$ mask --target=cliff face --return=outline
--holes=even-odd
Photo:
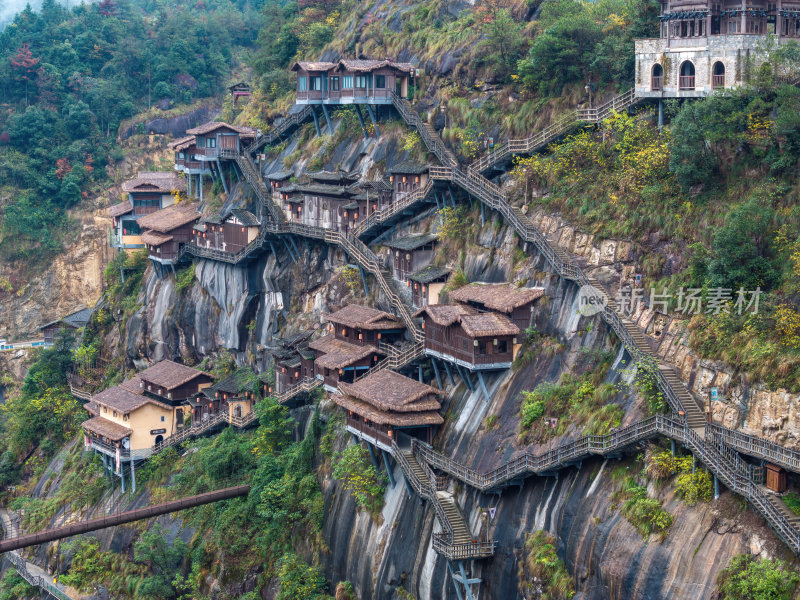
[[[671,487],[649,490],[674,517],[674,525],[663,544],[654,537],[646,542],[612,504],[611,495],[621,484],[622,475],[634,472],[631,458],[622,461],[594,459],[547,477],[532,477],[504,490],[501,495],[483,495],[451,480],[450,486],[474,535],[484,536],[486,525],[481,522],[481,509],[497,507],[496,517],[488,526],[489,535],[500,543],[495,558],[472,562],[472,576],[481,578],[480,598],[498,599],[518,597],[517,563],[523,551],[525,535],[543,528],[558,539],[558,551],[575,580],[578,597],[585,599],[682,598],[711,598],[718,573],[736,553],[749,552],[782,555],[785,551],[766,526],[727,492],[713,503],[689,507],[676,498]],[[541,258],[535,258],[512,270],[509,249],[513,247],[513,234],[488,224],[479,237],[489,248],[471,250],[465,266],[475,280],[498,280],[530,277],[532,285],[544,285],[551,302],[535,314],[535,326],[567,344],[564,352],[552,358],[542,357],[516,372],[489,377],[490,404],[480,391],[470,393],[458,380],[444,408],[451,415],[436,440],[437,449],[471,467],[483,471],[497,467],[524,450],[537,452],[549,449],[547,444],[522,447],[517,445],[519,391],[532,389],[541,381],[553,381],[583,360],[589,351],[614,349],[618,341],[598,317],[578,322],[574,308],[577,287],[554,278]],[[354,503],[332,480],[323,481],[326,500],[325,538],[332,551],[324,559],[331,580],[348,579],[354,583],[361,599],[397,598],[396,587],[402,586],[420,600],[454,597],[446,561],[432,550],[431,534],[439,530],[433,511],[406,493],[401,470],[394,465],[395,488],[389,488],[379,522],[355,511]],[[626,409],[623,426],[645,416],[637,400],[621,393],[615,400]],[[612,383],[629,376],[623,367],[628,355],[618,349],[609,378]],[[498,415],[497,424],[488,432],[484,424],[488,415]],[[580,434],[570,429],[564,439]]]

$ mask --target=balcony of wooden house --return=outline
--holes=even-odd
[[[427,355],[473,371],[501,370],[510,368],[519,346],[518,341],[520,330],[505,314],[489,312],[480,312],[473,307],[461,304],[438,304],[428,306],[416,312],[414,316],[423,318],[423,327],[425,334],[425,350]]]
[[[395,202],[400,201],[408,195],[424,187],[427,183],[429,176],[428,174],[429,166],[418,162],[407,160],[399,163],[391,167],[387,170]]]
[[[413,273],[429,265],[434,255],[435,246],[439,235],[431,233],[416,233],[400,237],[384,242],[391,252],[394,278],[410,287],[412,286],[409,276]]]
[[[527,329],[530,325],[535,303],[544,295],[544,289],[521,287],[506,283],[485,284],[481,283],[474,283],[462,287],[449,294],[449,301],[470,306],[481,312],[491,311],[505,315],[521,330]]]
[[[273,199],[277,201],[281,201],[281,190],[292,186],[291,178],[295,175],[291,170],[281,170],[268,174],[266,178],[269,182],[269,186]]]
[[[253,413],[257,401],[256,390],[260,385],[249,369],[240,369],[228,377],[201,389],[199,393],[188,400],[192,407],[192,423],[198,425],[221,413],[226,414],[227,421],[241,424],[254,420],[249,416]]]
[[[333,335],[326,335],[310,343],[308,348],[314,352],[316,357],[314,361],[314,376],[322,381],[326,390],[333,393],[337,393],[339,384],[343,382],[352,382],[378,363],[381,353],[375,345],[358,345],[339,339]]]
[[[198,210],[198,204],[181,203],[173,205],[138,219],[139,226],[143,231],[142,240],[148,249],[148,254],[159,276],[164,276],[160,266],[167,265],[174,266],[180,257],[183,245],[194,240],[194,226],[201,216]]]
[[[333,397],[334,401],[345,411],[347,431],[383,450],[391,453],[392,443],[400,432],[428,443],[432,442],[436,427],[445,422],[440,413],[442,392],[425,384],[390,370],[386,369],[371,374],[352,384],[340,383],[340,394]]]
[[[244,209],[231,209],[223,216],[217,215],[213,217],[207,218],[193,226],[193,236],[192,243],[199,248],[206,249],[228,254],[235,255],[257,239],[259,235],[260,220],[252,213]]]
[[[349,343],[361,346],[365,345],[376,346],[380,344],[394,344],[402,341],[405,329],[405,325],[401,319],[389,313],[376,309],[356,304],[349,304],[338,310],[324,316],[329,324],[329,330],[334,334],[336,338]]]
[[[443,266],[435,266],[429,265],[415,272],[408,276],[409,281],[412,294],[412,303],[415,308],[422,308],[429,305],[439,303],[439,296],[446,285],[451,272],[450,268]]]
[[[216,161],[220,159],[234,159],[242,150],[246,146],[254,140],[257,132],[254,128],[230,125],[223,122],[209,122],[198,127],[187,130],[187,134],[194,136],[195,140],[194,156],[200,161]]]
[[[392,96],[396,94],[402,98],[408,98],[411,81],[416,72],[411,64],[386,60],[359,60],[343,59],[335,63],[322,61],[318,62],[302,61],[296,62],[290,69],[297,73],[296,103],[328,105],[345,104],[365,104],[369,105],[392,104]]]

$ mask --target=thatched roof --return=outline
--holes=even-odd
[[[506,315],[498,313],[487,312],[473,315],[468,315],[461,317],[461,325],[466,334],[472,337],[480,337],[506,335],[518,335],[520,332],[519,327],[512,322]]]
[[[124,201],[110,207],[108,208],[110,217],[116,217],[132,212],[133,208],[131,203],[129,199],[124,200]]]
[[[327,321],[347,327],[357,328],[368,330],[395,329],[403,328],[404,325],[400,319],[388,313],[373,308],[355,304],[350,304],[327,316]]]
[[[137,221],[142,229],[148,229],[162,233],[167,233],[181,226],[199,219],[201,215],[198,211],[198,203],[193,203],[189,204],[185,203],[181,203],[172,205],[150,214],[140,217]]]
[[[338,61],[338,70],[346,70],[356,72],[367,72],[386,67],[397,69],[408,73],[414,70],[413,64],[397,62],[387,58],[388,59],[342,59]]]
[[[177,191],[185,192],[187,184],[185,179],[181,176],[173,172],[140,172],[137,177],[122,184],[122,190],[125,192],[149,192],[167,194]]]
[[[338,369],[346,367],[373,354],[378,354],[379,352],[377,348],[371,345],[357,345],[336,338],[332,335],[328,335],[314,341],[309,344],[309,348],[318,352],[323,353],[323,356],[318,356],[315,361],[315,364],[329,369]]]
[[[208,373],[168,360],[163,360],[136,375],[146,382],[168,390],[172,390],[200,376],[212,377]]]
[[[133,432],[133,430],[111,421],[102,417],[94,417],[82,423],[83,428],[104,438],[107,438],[112,441],[119,441],[126,437],[130,436]]]
[[[187,134],[194,135],[205,135],[222,128],[226,128],[237,133],[243,133],[243,128],[223,122],[209,122],[191,129],[187,129]]]
[[[119,386],[113,386],[93,396],[92,401],[101,406],[107,407],[125,414],[132,412],[147,404],[152,404],[168,408],[167,406],[149,397],[130,391]]]
[[[466,334],[471,337],[481,337],[501,335],[517,335],[521,331],[505,314],[490,312],[479,313],[473,306],[458,304],[437,304],[427,306],[417,311],[414,316],[419,317],[424,315],[437,325],[446,327],[459,323]]]
[[[169,235],[156,232],[149,230],[141,234],[141,238],[142,242],[148,245],[153,246],[159,246],[173,239],[173,237]]]
[[[426,284],[446,279],[451,272],[450,268],[443,266],[428,266],[408,276],[409,279],[419,283]]]
[[[532,302],[544,295],[544,288],[519,288],[510,284],[486,284],[474,283],[462,287],[450,293],[449,297],[452,301],[467,303],[471,302],[480,304],[489,309],[507,313],[519,307]]]
[[[446,327],[454,324],[458,322],[465,316],[477,314],[477,310],[469,306],[457,304],[437,304],[426,306],[415,312],[414,317],[421,317],[426,315],[435,324]]]
[[[301,70],[310,71],[327,71],[335,67],[337,63],[322,61],[296,61],[289,69],[293,71]]]
[[[381,410],[403,412],[409,412],[431,410],[439,410],[441,406],[437,398],[443,394],[441,391],[391,370],[384,369],[371,374],[352,384],[341,383],[339,387],[347,395],[367,403]]]
[[[399,427],[431,426],[443,424],[444,418],[436,411],[426,411],[406,413],[380,410],[367,403],[350,396],[333,395],[334,402],[346,410],[350,410],[375,423],[383,425],[391,425]]]
[[[398,238],[397,239],[385,242],[386,246],[390,248],[405,251],[411,251],[436,241],[438,239],[438,235],[433,233],[418,233],[416,234],[412,234]]]
[[[182,137],[173,141],[168,144],[168,147],[174,150],[180,151],[189,147],[195,143],[195,138],[192,134],[188,136]]]

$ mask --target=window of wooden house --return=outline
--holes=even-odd
[[[320,91],[322,88],[322,78],[319,76],[310,77],[310,90],[315,91]]]
[[[216,138],[211,137],[213,138],[207,138],[206,141],[206,147],[209,148],[216,148]]]
[[[355,76],[355,87],[358,88],[367,88],[368,86],[368,76],[366,75],[359,75]]]
[[[346,75],[342,77],[342,89],[353,89],[353,76],[351,75]]]
[[[507,340],[499,340],[497,346],[497,352],[500,353],[506,353],[508,350],[508,344]]]
[[[137,221],[133,220],[126,220],[121,223],[122,227],[122,231],[123,235],[140,235],[140,227]]]
[[[376,75],[375,78],[375,88],[385,88],[386,86],[386,76],[384,75]]]
[[[307,81],[305,76],[299,76],[298,79],[298,91],[306,91],[307,89]]]
[[[485,341],[479,341],[477,348],[478,348],[478,354],[483,355],[487,353],[486,350],[487,350]]]
[[[338,76],[332,76],[334,77],[330,77],[330,89],[333,91],[337,91],[340,89],[339,86],[340,80]]]
[[[467,350],[467,340],[464,338],[462,338],[462,350]]]

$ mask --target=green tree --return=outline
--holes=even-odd
[[[134,545],[134,557],[135,561],[149,565],[152,574],[144,579],[137,589],[137,595],[146,599],[161,600],[175,598],[176,591],[172,583],[177,573],[177,567],[186,555],[188,551],[186,544],[178,538],[171,543],[166,540],[161,527],[157,524],[153,529],[144,531],[139,539]]]
[[[772,238],[774,213],[770,207],[762,206],[754,199],[736,207],[728,214],[725,224],[715,233],[712,244],[713,256],[708,269],[712,285],[716,287],[730,288],[735,291],[742,287],[748,290],[755,290],[758,286],[763,290],[771,289],[778,281],[778,274],[769,257],[770,249],[769,243]]]

